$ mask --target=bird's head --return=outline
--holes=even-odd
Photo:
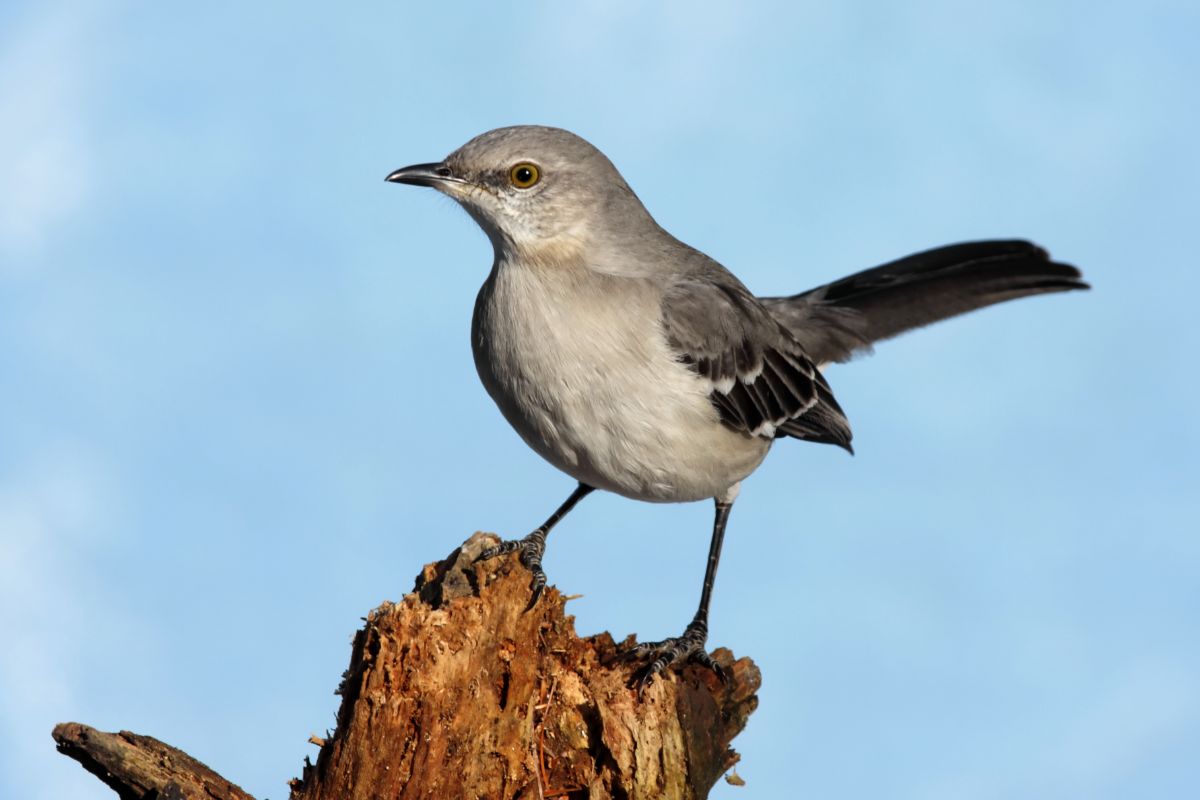
[[[477,136],[439,162],[413,165],[391,172],[386,181],[432,187],[458,201],[488,234],[498,254],[519,254],[525,257],[557,257],[586,248],[609,221],[636,223],[635,217],[648,217],[643,207],[610,161],[596,147],[569,131],[544,126],[516,126],[493,130]]]

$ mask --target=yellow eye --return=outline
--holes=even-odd
[[[526,189],[535,185],[540,180],[540,174],[537,166],[531,163],[523,162],[512,167],[509,173],[509,178],[512,185],[517,188],[522,189]]]

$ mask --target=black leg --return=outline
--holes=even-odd
[[[714,671],[723,683],[727,679],[724,670],[714,661],[705,648],[708,628],[708,610],[728,517],[733,505],[733,499],[726,501],[717,499],[713,529],[700,603],[695,616],[682,635],[657,642],[639,644],[630,651],[629,655],[634,657],[653,656],[652,660],[634,673],[631,684],[638,692],[639,696],[656,675],[672,664],[685,660],[697,663]]]
[[[546,538],[551,529],[585,497],[595,489],[580,482],[575,490],[543,524],[522,539],[504,541],[499,544],[484,551],[477,557],[476,562],[520,550],[520,561],[532,574],[531,586],[532,596],[528,607],[532,608],[537,602],[546,584],[546,576],[543,570],[541,561],[544,554]]]

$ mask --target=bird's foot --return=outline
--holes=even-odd
[[[503,541],[496,545],[485,550],[475,559],[476,563],[516,551],[520,551],[520,563],[530,571],[532,596],[526,610],[535,607],[546,585],[547,578],[542,566],[542,558],[544,554],[547,531],[539,528],[521,539]]]
[[[644,690],[661,671],[674,664],[694,663],[713,671],[721,682],[725,684],[727,677],[724,670],[706,650],[707,623],[698,617],[689,624],[682,635],[655,642],[639,643],[625,654],[625,658],[639,660],[649,657],[649,661],[634,672],[630,680],[630,686],[636,690],[640,699]]]

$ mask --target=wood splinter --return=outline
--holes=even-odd
[[[551,587],[528,612],[528,575],[512,556],[476,565],[475,557],[497,539],[491,534],[475,534],[445,560],[425,566],[411,594],[375,609],[355,637],[350,665],[339,689],[342,701],[333,735],[308,738],[321,752],[291,784],[291,800],[355,800],[429,798],[657,798],[685,800],[701,799],[740,758],[728,745],[756,707],[761,676],[752,662],[720,648],[712,654],[730,677],[724,685],[708,670],[690,667],[658,677],[639,700],[628,686],[631,666],[617,657],[634,639],[617,645],[607,632],[581,640],[564,610],[565,598]],[[152,738],[127,732],[104,733],[77,723],[63,723],[53,731],[59,749],[104,781],[124,800],[254,800],[248,794],[184,752]]]

